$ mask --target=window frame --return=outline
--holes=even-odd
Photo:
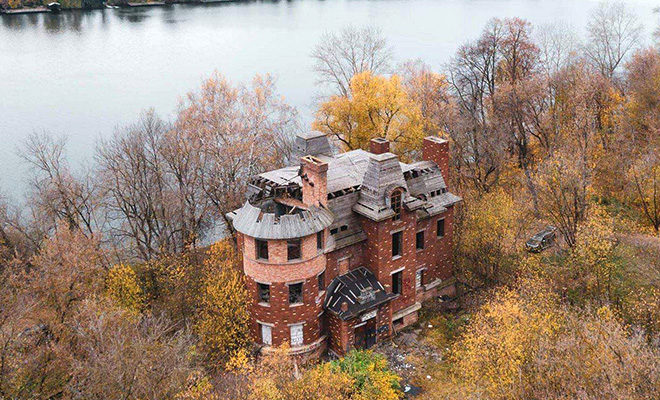
[[[257,289],[258,299],[260,304],[270,304],[271,294],[271,285],[267,283],[257,282]],[[267,290],[267,297],[265,300],[262,296],[263,291],[262,289],[264,286]]]
[[[288,287],[288,296],[289,306],[293,306],[300,305],[304,303],[303,284],[303,282],[298,282],[296,283],[291,283],[287,285]],[[291,291],[295,287],[300,287],[299,300],[301,301],[291,301],[296,299],[291,295],[295,294]]]
[[[436,223],[436,236],[439,238],[443,238],[445,235],[445,228],[446,230],[445,222],[445,218],[439,218]],[[442,228],[442,229],[439,228],[443,227]],[[442,230],[442,234],[441,232]]]
[[[255,255],[257,260],[261,260],[268,261],[269,259],[269,255],[268,242],[267,240],[255,239]],[[265,257],[262,257],[261,250],[265,248]]]
[[[324,291],[326,287],[325,280],[325,270],[323,271],[317,275],[317,279],[318,289],[319,293],[320,293]]]
[[[272,346],[272,326],[266,324],[260,323],[258,324],[261,325],[261,335],[262,343],[263,345]],[[266,338],[265,331],[268,331],[269,333],[268,337],[270,338],[267,342]]]
[[[419,289],[423,288],[424,284],[424,280],[425,270],[424,268],[416,270],[415,283],[416,289]]]
[[[401,212],[403,197],[403,190],[399,189],[395,189],[390,195],[390,208],[394,211],[395,215],[392,218],[393,221],[397,221],[401,219]]]
[[[415,242],[416,250],[423,250],[425,247],[425,230],[421,230],[416,232]],[[421,248],[420,245],[420,233],[421,235]]]
[[[324,251],[325,247],[325,235],[323,230],[317,232],[316,238],[317,242],[317,252],[321,252]]]
[[[291,347],[296,347],[305,345],[304,344],[304,323],[300,323],[296,324],[293,324],[289,326],[290,334],[290,343]],[[294,336],[294,329],[297,330],[299,329],[299,337],[298,335]],[[294,343],[294,339],[295,337],[296,341]],[[299,338],[299,343],[298,340],[298,336]]]
[[[302,240],[298,238],[299,239],[290,239],[286,241],[287,245],[287,261],[294,261],[301,260],[302,258]],[[297,247],[297,257],[292,257],[292,249],[296,249]],[[293,252],[293,255],[295,255],[295,252]]]
[[[402,295],[403,293],[403,277],[402,279],[403,270],[399,270],[391,274],[392,293],[395,294]]]
[[[403,253],[403,231],[399,231],[397,232],[393,232],[391,238],[392,244],[391,242],[392,259],[402,257]]]

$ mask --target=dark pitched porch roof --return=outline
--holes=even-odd
[[[388,301],[397,296],[397,294],[387,293],[383,286],[369,270],[364,267],[360,267],[336,278],[331,282],[327,290],[326,300],[324,306],[325,308],[336,315],[343,320],[349,320],[368,310]],[[348,305],[348,309],[342,312],[342,305],[345,301]]]

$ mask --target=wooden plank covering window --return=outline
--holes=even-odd
[[[290,326],[291,346],[299,346],[303,345],[304,339],[303,328],[303,324],[298,324]]]

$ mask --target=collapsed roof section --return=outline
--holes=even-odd
[[[360,267],[336,278],[332,281],[328,287],[324,307],[328,310],[336,315],[343,320],[348,320],[356,317],[364,312],[388,301],[398,296],[398,295],[386,292],[383,286],[372,273],[364,267]]]
[[[267,233],[275,229],[240,227],[239,231],[243,230],[271,237],[287,237],[297,232],[311,232],[330,221],[330,228],[336,243],[351,243],[363,236],[359,216],[379,221],[395,216],[390,204],[390,194],[399,188],[402,192],[402,206],[408,211],[415,211],[420,220],[446,211],[447,207],[461,201],[461,198],[449,192],[440,168],[434,161],[426,160],[408,164],[399,162],[397,156],[389,152],[375,154],[359,149],[333,155],[328,138],[319,132],[310,132],[296,137],[296,153],[300,156],[310,155],[327,165],[327,208],[321,207],[312,212],[312,208],[307,206],[306,223],[313,225],[303,229],[302,222],[286,222],[286,233]],[[245,206],[228,215],[235,220],[241,214],[249,212],[251,216],[237,219],[239,226],[245,221],[254,221],[256,213],[252,208],[266,214],[274,212],[272,226],[284,227],[283,221],[293,221],[286,214],[297,213],[306,206],[302,203],[302,193],[301,164],[259,174],[250,180],[247,197],[249,207]],[[284,207],[278,216],[278,207],[273,207],[273,202],[281,207],[283,203],[289,204],[288,208]],[[266,215],[259,220],[270,221],[270,216]],[[316,225],[315,218],[324,221]],[[300,203],[294,208],[296,200]]]

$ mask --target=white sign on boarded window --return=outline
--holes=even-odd
[[[291,344],[291,346],[299,346],[303,345],[303,324],[296,324],[298,325],[294,325],[290,326]]]
[[[272,345],[272,330],[270,326],[265,325],[261,325],[262,329],[262,340],[264,345]]]

